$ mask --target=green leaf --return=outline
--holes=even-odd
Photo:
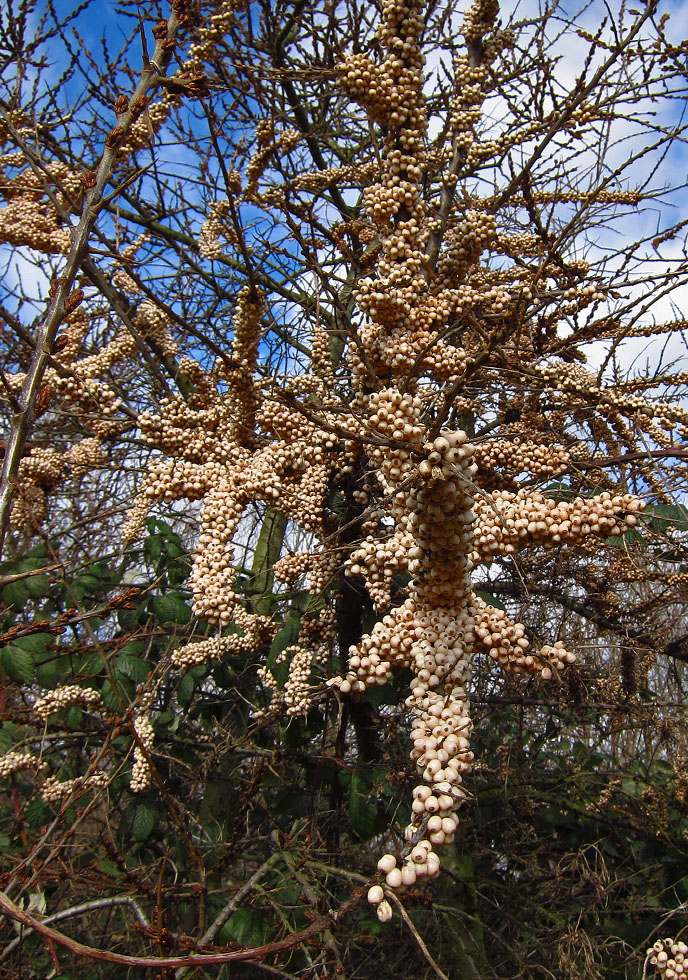
[[[179,713],[171,710],[165,710],[156,715],[154,712],[151,718],[152,722],[156,728],[166,729],[171,732],[175,732],[178,728],[181,720]]]
[[[178,536],[171,526],[165,521],[159,518],[149,518],[146,523],[146,527],[150,534],[154,534],[156,530],[161,532],[166,536],[174,539],[178,539]]]
[[[36,663],[36,681],[43,687],[53,688],[57,683],[57,661],[54,657],[50,657],[41,663]]]
[[[169,565],[166,570],[168,582],[171,586],[180,586],[185,582],[189,575],[191,568],[189,561],[176,561]]]
[[[620,548],[641,544],[646,545],[645,537],[633,527],[621,535],[614,535],[606,538],[605,543],[609,546]]]
[[[22,610],[29,598],[29,592],[25,585],[26,580],[20,580],[15,582],[11,582],[2,588],[2,599],[5,604],[12,607],[18,611]]]
[[[152,535],[145,539],[144,544],[144,553],[147,559],[153,564],[157,563],[163,553],[164,539],[158,534]]]
[[[236,685],[236,677],[225,663],[214,663],[212,667],[212,676],[217,686],[226,690]]]
[[[67,727],[74,729],[80,725],[83,718],[84,713],[82,708],[76,705],[74,705],[68,708],[65,719]]]
[[[16,644],[12,643],[0,651],[0,662],[12,680],[26,684],[32,683],[34,677],[34,673],[35,667],[33,655],[30,651],[22,649]]]
[[[473,592],[489,605],[506,612],[506,606],[498,599],[490,593],[480,588],[475,588]]]
[[[292,616],[288,619],[284,625],[279,631],[272,642],[268,658],[268,666],[273,666],[278,655],[283,652],[286,648],[297,643],[300,630],[302,625],[300,618]]]
[[[374,937],[378,937],[384,933],[385,931],[390,929],[390,923],[383,923],[378,920],[377,916],[371,916],[365,915],[359,920],[358,927],[364,932]]]
[[[81,574],[74,579],[72,583],[72,590],[76,598],[80,600],[87,595],[95,596],[100,589],[102,581],[100,577],[89,572]]]
[[[378,810],[376,797],[370,798],[371,790],[371,780],[368,774],[355,772],[352,777],[351,781],[349,803],[349,815],[352,828],[357,835],[364,839],[369,838],[375,831]]]
[[[48,645],[52,642],[52,638],[48,635],[44,633],[35,633],[19,637],[13,641],[13,645],[34,654],[43,653]]]
[[[48,810],[40,796],[31,800],[24,810],[24,817],[27,824],[32,830],[39,828],[48,822]]]
[[[135,656],[137,656],[145,651],[146,647],[146,643],[142,640],[132,640],[127,643],[121,648],[120,653]]]
[[[640,516],[641,522],[652,528],[661,532],[665,532],[672,526],[681,530],[688,530],[688,509],[685,505],[658,504],[646,507]]]
[[[12,735],[5,724],[0,730],[0,756],[4,755],[10,750],[13,743]]]
[[[11,842],[9,836],[4,833],[0,833],[0,851],[8,851]]]
[[[180,680],[177,686],[177,699],[180,707],[184,708],[188,707],[192,700],[195,686],[193,677],[190,672],[186,672]]]
[[[116,665],[118,670],[137,683],[145,681],[150,672],[151,668],[144,659],[129,654],[123,653],[117,658]]]
[[[245,947],[261,946],[268,942],[272,932],[269,921],[263,912],[251,909],[238,909],[229,919],[220,932],[220,937],[223,944],[233,942]]]
[[[100,693],[103,701],[108,710],[114,712],[118,712],[122,710],[122,704],[120,699],[111,684],[110,680],[106,680],[104,683]]]
[[[134,840],[140,842],[147,840],[150,836],[157,823],[157,815],[155,810],[146,804],[140,804],[136,809],[133,816],[131,832]]]
[[[43,575],[29,577],[25,580],[27,592],[31,599],[39,599],[45,596],[49,590],[51,584],[49,578]]]
[[[133,700],[135,694],[136,686],[129,676],[116,668],[112,673],[114,681],[117,687],[126,701],[129,701]]]
[[[570,485],[560,481],[555,481],[545,488],[543,492],[550,498],[557,502],[564,501],[569,501],[573,499],[575,495],[573,490]]]
[[[185,624],[189,623],[192,618],[193,614],[190,608],[179,595],[173,593],[169,593],[164,595],[154,596],[149,600],[149,610],[162,624],[171,623],[176,623]]]
[[[123,873],[115,863],[105,858],[97,863],[101,871],[110,877],[118,878],[122,877]]]
[[[362,702],[378,707],[384,704],[393,705],[399,703],[399,694],[391,684],[387,683],[383,685],[374,685],[368,688],[361,697]]]

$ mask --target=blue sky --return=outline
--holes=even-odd
[[[683,192],[668,194],[665,188],[685,184],[688,172],[688,154],[684,143],[676,142],[653,179],[656,198],[615,221],[614,227],[601,226],[580,247],[586,258],[595,262],[610,249],[620,249],[628,241],[655,234],[656,226],[667,219],[680,220],[688,217],[687,195]],[[74,26],[98,63],[105,61],[100,37],[105,36],[110,57],[122,52],[127,39],[136,28],[135,21],[119,12],[116,0],[98,0],[78,16],[65,32],[65,42],[75,49],[78,42],[71,32]],[[205,215],[204,201],[223,197],[222,191],[200,186],[194,179],[195,155],[163,130],[156,142],[155,157],[162,176],[171,174],[180,179],[188,178],[184,185],[184,199],[197,205],[195,220],[198,229]],[[549,54],[557,58],[556,79],[561,91],[570,91],[574,86],[588,47],[584,39],[568,34],[565,42],[554,40]],[[644,136],[633,133],[631,123],[621,118],[615,121],[604,165],[613,169],[630,150],[635,152],[642,148]],[[13,250],[12,261],[16,273],[9,272],[8,282],[21,273],[30,283],[39,299],[45,295],[46,280],[37,267],[29,250]],[[127,77],[127,68],[136,77],[142,65],[138,37],[119,58],[121,89],[130,92],[133,82]],[[43,75],[42,82],[45,92],[57,83],[68,52],[59,39],[52,39],[48,55],[52,67]],[[647,245],[647,268],[655,269],[659,263],[669,264],[682,259],[683,240],[677,238],[654,251]],[[676,309],[688,309],[688,287],[681,283],[659,303],[655,315],[659,317],[674,317]],[[673,41],[680,42],[688,6],[688,2],[666,4],[661,8],[671,14],[666,33]],[[575,20],[584,29],[594,32],[606,14],[606,5],[600,0],[593,0]],[[503,5],[502,21],[540,16],[540,4],[535,0],[521,0],[516,6]],[[60,93],[61,111],[67,112],[82,99],[84,80],[76,74]],[[664,126],[675,125],[684,110],[685,102],[657,106]],[[167,13],[167,5],[151,5],[146,24],[150,51],[153,46],[149,28],[159,15]],[[646,341],[634,341],[627,346],[630,364],[648,347]],[[248,225],[262,220],[255,208],[246,205],[242,207],[242,219]],[[142,181],[143,194],[154,200],[155,185],[152,176]],[[643,158],[634,166],[640,180],[654,162]],[[684,357],[682,341],[678,337],[668,354],[673,357]],[[74,8],[70,0],[58,0],[56,7],[59,14],[66,14]],[[562,21],[577,8],[564,2],[559,9]],[[494,100],[485,107],[497,118],[500,113],[500,106]],[[605,350],[591,351],[591,363],[601,362]],[[439,55],[428,57],[428,73],[437,67]],[[139,154],[139,164],[148,163],[151,157],[144,151]],[[111,221],[103,225],[113,236],[117,232]],[[0,246],[0,262],[8,254],[7,246]],[[281,244],[296,250],[295,244],[287,237]],[[467,5],[461,3],[455,16],[460,16]],[[30,85],[32,81],[30,69],[24,84]],[[204,122],[196,123],[199,134],[203,131]],[[37,22],[39,15],[36,11],[32,19]],[[629,183],[633,183],[634,173],[630,173]]]

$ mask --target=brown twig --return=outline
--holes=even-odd
[[[284,939],[253,948],[163,957],[126,955],[89,946],[71,938],[43,923],[13,903],[4,892],[0,892],[0,910],[7,916],[69,950],[72,954],[103,962],[138,968],[181,968],[214,965],[252,960],[259,960],[291,948],[316,936],[361,900],[358,894],[337,912],[317,919],[307,928]]]
[[[72,234],[71,243],[62,275],[53,280],[50,303],[44,319],[37,330],[35,348],[20,392],[18,408],[14,411],[0,478],[0,555],[8,528],[12,501],[20,463],[33,419],[36,400],[53,347],[58,329],[66,313],[80,301],[72,289],[77,273],[86,254],[89,237],[103,199],[104,189],[112,173],[118,153],[149,92],[156,84],[156,76],[148,65],[142,72],[138,85],[129,101],[127,110],[117,117],[117,126],[108,135],[97,172],[88,176],[84,183],[88,187],[80,219]],[[179,19],[178,13],[174,8],[168,20],[165,36],[157,39],[153,63],[161,64],[168,50],[169,40],[175,36]],[[21,146],[23,141],[5,110],[0,107],[0,114],[6,127]],[[68,303],[73,296],[73,304]]]
[[[404,922],[408,928],[426,960],[438,977],[442,980],[450,980],[447,976],[441,969],[432,956],[405,909],[401,901],[393,891],[387,889],[386,896],[391,899],[397,907]]]

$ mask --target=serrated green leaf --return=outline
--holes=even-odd
[[[177,559],[182,557],[185,553],[185,552],[178,538],[174,540],[169,540],[166,545],[166,554],[169,559]]]
[[[29,598],[29,592],[25,585],[26,580],[20,580],[15,582],[11,582],[2,588],[2,599],[5,604],[12,607],[18,611],[22,610]]]
[[[557,502],[564,501],[568,501],[573,499],[575,495],[570,485],[560,481],[556,481],[547,486],[543,491],[547,497],[553,499]]]
[[[228,689],[236,685],[236,679],[229,667],[223,663],[214,663],[212,667],[212,676],[215,683],[221,688]]]
[[[176,561],[166,567],[167,578],[170,586],[180,586],[185,582],[189,575],[191,567],[189,562],[184,561]]]
[[[102,672],[103,668],[103,657],[98,653],[93,653],[86,656],[79,664],[78,670],[80,674],[98,674]]]
[[[36,797],[24,808],[24,818],[28,826],[34,830],[44,825],[48,819],[48,811],[46,806],[41,797]]]
[[[118,670],[136,682],[144,682],[150,673],[151,668],[143,659],[129,654],[123,653],[117,658],[116,665]]]
[[[175,731],[179,724],[179,715],[171,710],[166,710],[155,714],[154,712],[151,719],[155,727],[167,729],[171,731]]]
[[[47,550],[46,543],[40,542],[32,546],[25,554],[25,558],[31,558],[38,561],[39,564],[43,564],[47,556]],[[51,539],[49,543],[51,548],[55,549],[59,543],[55,539]]]
[[[646,545],[645,537],[633,527],[621,535],[610,536],[605,539],[605,543],[609,546],[621,548],[641,544]]]
[[[12,680],[26,684],[33,682],[35,669],[34,656],[30,651],[22,649],[13,643],[4,648],[0,653],[0,662]]]
[[[373,685],[366,690],[361,698],[361,702],[378,707],[384,704],[389,704],[391,705],[399,703],[399,694],[391,684],[387,683],[383,685]]]
[[[101,871],[110,877],[118,878],[122,877],[123,873],[115,863],[105,858],[97,863]]]
[[[166,536],[174,538],[178,537],[171,526],[165,521],[160,518],[151,518],[146,521],[146,526],[149,533],[153,534],[157,531],[161,532]]]
[[[166,594],[152,596],[148,599],[147,608],[148,613],[153,616],[162,623],[170,623],[175,622],[175,606],[174,601],[170,595]]]
[[[645,524],[659,531],[665,531],[671,526],[684,530],[688,528],[688,508],[682,505],[664,504],[648,505],[640,516],[640,520]]]
[[[154,596],[149,600],[149,610],[162,624],[172,623],[187,624],[192,618],[193,614],[191,609],[181,598],[173,594],[169,593],[164,595]]]
[[[34,654],[43,653],[48,645],[52,642],[52,637],[44,633],[35,633],[19,637],[13,641],[12,645],[24,650],[26,650]]]
[[[146,643],[142,640],[131,640],[122,647],[120,651],[121,654],[125,654],[137,656],[144,652],[146,648]]]
[[[157,814],[151,807],[146,804],[141,804],[137,806],[132,819],[132,827],[131,831],[134,840],[140,842],[147,840],[150,836],[157,823]]]
[[[117,669],[113,669],[112,676],[116,685],[126,700],[131,701],[135,694],[136,686],[130,677]]]
[[[102,582],[100,577],[89,572],[80,575],[75,578],[71,585],[72,590],[76,598],[80,600],[89,595],[94,596],[100,590]]]
[[[177,610],[176,619],[176,623],[187,624],[193,619],[193,612],[186,599],[183,593],[175,591],[167,594],[175,601]]]
[[[147,559],[153,564],[157,563],[163,553],[164,539],[158,534],[152,535],[145,539],[144,544],[144,553]]]
[[[100,693],[103,701],[108,710],[114,712],[118,712],[122,709],[122,705],[120,699],[114,690],[110,681],[106,680],[104,683]]]
[[[50,588],[50,581],[48,577],[43,575],[39,575],[30,577],[25,580],[28,593],[31,599],[40,599],[46,595]]]

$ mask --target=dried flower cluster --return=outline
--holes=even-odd
[[[440,874],[441,847],[456,840],[461,808],[474,792],[475,702],[527,685],[536,731],[544,715],[538,695],[578,709],[587,697],[581,659],[601,635],[607,656],[619,655],[619,677],[594,678],[595,695],[636,711],[633,699],[659,648],[686,650],[669,623],[657,640],[641,616],[684,598],[688,576],[651,501],[671,503],[685,486],[669,459],[686,460],[688,371],[620,380],[616,355],[624,339],[678,334],[688,321],[645,323],[628,277],[630,303],[581,241],[617,209],[641,207],[645,195],[622,187],[613,173],[585,186],[540,166],[552,148],[575,158],[592,132],[610,126],[619,105],[581,84],[550,114],[517,91],[531,71],[552,82],[533,50],[499,25],[498,0],[475,0],[452,28],[453,71],[430,98],[423,48],[439,8],[422,0],[380,0],[374,40],[364,4],[353,54],[327,40],[348,5],[334,5],[303,47],[327,51],[327,62],[304,66],[298,17],[285,29],[234,0],[174,2],[192,41],[176,78],[164,77],[172,59],[147,67],[160,81],[158,95],[140,100],[127,139],[108,133],[116,177],[82,261],[29,415],[36,423],[15,474],[9,532],[22,545],[38,535],[62,579],[35,565],[5,578],[7,623],[0,672],[18,684],[0,780],[25,772],[43,802],[64,813],[87,792],[86,807],[116,795],[123,828],[136,821],[143,840],[154,806],[173,828],[207,825],[194,809],[227,740],[238,759],[235,841],[251,833],[251,863],[268,837],[256,829],[274,797],[262,776],[292,756],[271,751],[321,724],[318,766],[345,775],[397,750],[366,740],[407,724],[412,744],[389,763],[390,780],[409,787],[409,826],[389,828],[367,898],[382,923],[390,921],[397,892]],[[64,265],[76,217],[97,175],[31,153],[27,120],[12,112],[0,120],[0,140],[15,145],[18,125],[27,150],[0,155],[0,243],[35,250]],[[191,202],[165,184],[164,169],[141,164],[160,133],[184,132],[184,114],[175,111],[206,78],[208,133]],[[21,330],[2,377],[8,418],[22,399],[34,355]],[[669,980],[687,973],[685,944],[665,939],[648,950],[648,962]],[[81,529],[112,504],[103,538],[119,521],[120,541],[85,548]],[[278,35],[256,44],[256,66],[227,55],[229,43],[276,27]],[[644,535],[658,544],[653,592],[632,544]],[[337,131],[295,94],[310,83],[323,107],[337,104]],[[186,815],[161,790],[168,763],[172,780],[191,787]],[[110,590],[117,573],[126,586],[155,570],[136,604]],[[12,661],[16,612],[38,653]],[[163,531],[136,547],[157,508],[176,526]],[[604,366],[594,372],[584,358],[590,340],[606,343]],[[409,676],[399,708],[370,706]],[[588,810],[591,817],[616,803],[613,779]],[[66,729],[84,715],[73,741],[92,760],[74,765]],[[214,113],[222,94],[237,89],[236,117]],[[621,606],[619,584],[638,596],[638,623]],[[82,575],[84,554],[97,553],[104,577]],[[637,797],[664,819],[663,798],[648,790]],[[190,570],[170,536],[193,542]],[[206,882],[206,842],[198,834],[197,870]],[[596,36],[587,68],[608,54]],[[645,59],[641,40],[616,56]],[[158,208],[144,197],[153,186],[166,190]],[[498,749],[494,772],[508,772],[507,753]],[[61,590],[73,565],[80,589]],[[28,576],[34,589],[25,601],[16,585]],[[130,111],[128,96],[118,96],[114,115]],[[161,871],[159,909],[171,897]],[[94,640],[107,652],[92,670]],[[153,747],[166,766],[153,770]]]
[[[387,683],[396,666],[410,667],[415,676],[407,702],[412,717],[413,759],[421,779],[413,794],[413,818],[402,853],[382,859],[388,887],[399,887],[438,872],[437,846],[453,839],[471,765],[469,694],[474,653],[479,650],[508,671],[551,679],[576,660],[560,639],[531,651],[525,627],[472,592],[474,565],[536,547],[576,546],[622,534],[635,525],[644,502],[634,494],[606,491],[559,501],[519,482],[564,474],[580,446],[551,440],[552,421],[595,403],[607,427],[605,436],[630,449],[634,441],[621,416],[634,417],[647,433],[684,422],[680,406],[653,407],[641,394],[603,387],[578,364],[551,364],[546,348],[530,377],[537,382],[534,396],[517,395],[502,409],[512,420],[496,439],[474,440],[447,416],[437,392],[450,385],[457,413],[477,403],[460,381],[469,378],[486,346],[509,359],[516,318],[523,317],[545,271],[554,284],[544,296],[546,330],[555,337],[557,323],[605,298],[580,260],[563,270],[546,256],[541,236],[509,230],[491,199],[450,200],[460,166],[472,166],[530,133],[481,142],[478,125],[490,77],[488,66],[514,42],[508,32],[493,32],[498,6],[488,0],[475,0],[462,27],[470,54],[457,60],[457,92],[449,125],[453,162],[428,152],[421,41],[424,8],[420,0],[384,0],[379,36],[381,62],[359,53],[346,58],[339,69],[341,85],[384,133],[377,166],[341,173],[344,180],[373,180],[363,188],[364,218],[336,229],[338,247],[347,254],[346,233],[370,244],[372,258],[353,289],[360,320],[357,343],[345,351],[354,389],[347,405],[337,395],[328,335],[320,328],[313,333],[310,372],[289,375],[279,388],[257,380],[265,299],[255,285],[245,285],[237,300],[229,358],[206,370],[187,357],[183,363],[196,388],[191,398],[167,397],[137,418],[142,439],[156,451],[124,529],[125,540],[137,538],[155,501],[202,500],[200,532],[190,580],[196,614],[221,628],[239,624],[243,635],[219,636],[178,648],[172,660],[183,669],[235,651],[264,650],[269,631],[263,618],[242,608],[233,542],[249,505],[267,506],[313,537],[308,551],[281,556],[274,570],[280,581],[293,584],[308,573],[311,589],[325,588],[341,565],[353,588],[363,586],[382,618],[349,649],[347,670],[328,686],[356,699],[368,686]],[[307,713],[322,687],[333,631],[326,607],[277,658],[287,664],[286,681],[278,684],[272,665],[259,664],[259,675],[271,699],[270,711],[255,709],[255,719]],[[301,136],[265,120],[257,132],[257,148],[247,167],[245,197],[266,201],[260,186],[271,160],[294,149]],[[200,238],[205,257],[219,257],[219,236],[237,243],[229,202],[214,204]],[[360,521],[361,537],[347,545],[331,537],[337,518],[328,505],[332,487],[342,487]],[[325,171],[315,180],[290,181],[289,194],[331,186]],[[480,261],[485,250],[520,258],[501,268]],[[449,202],[428,203],[423,183],[434,179]],[[467,324],[458,342],[449,329],[464,317]],[[384,919],[388,908],[376,890],[373,901]],[[235,173],[232,192],[238,202],[242,183]],[[406,577],[405,594],[397,598],[399,577]],[[519,358],[530,348],[524,331]],[[271,197],[285,201],[286,184]],[[543,414],[543,401],[550,403],[550,423]]]

